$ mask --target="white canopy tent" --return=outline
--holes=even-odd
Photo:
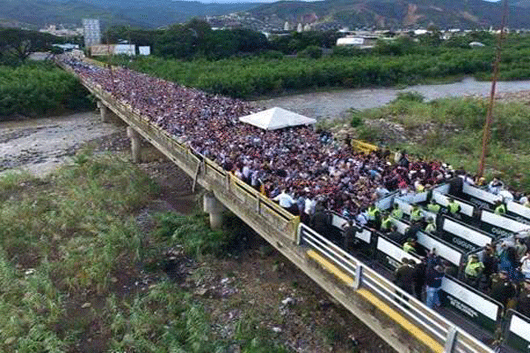
[[[240,121],[246,123],[253,125],[266,130],[274,130],[294,126],[315,124],[317,120],[277,107],[269,109],[239,118]]]

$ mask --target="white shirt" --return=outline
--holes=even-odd
[[[295,202],[295,200],[288,194],[284,192],[282,192],[273,199],[274,201],[278,201],[280,206],[286,208],[290,208]]]

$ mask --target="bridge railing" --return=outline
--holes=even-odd
[[[109,107],[138,130],[140,134],[159,147],[174,160],[191,172],[197,171],[211,185],[217,185],[220,189],[238,199],[238,206],[251,210],[263,220],[294,242],[299,222],[299,217],[293,215],[247,184],[209,159],[195,153],[187,146],[179,142],[175,136],[151,122],[138,111],[131,106],[115,99],[110,93],[105,91],[99,86],[85,80],[83,84]]]
[[[202,166],[202,177],[208,185],[215,185],[216,192],[232,195],[240,207],[251,213],[289,239],[309,248],[346,274],[344,279],[352,291],[365,291],[387,305],[398,309],[408,319],[432,338],[436,344],[445,348],[439,352],[488,353],[492,350],[436,313],[428,308],[367,266],[310,228],[300,224],[299,217],[294,216],[266,197],[209,159],[197,155],[168,132],[152,123],[138,111],[125,103],[117,101],[112,95],[93,83],[85,80],[83,84],[109,107],[147,139],[190,174],[197,170],[197,176]]]
[[[491,349],[449,321],[433,310],[428,308],[421,302],[402,290],[390,281],[324,237],[301,223],[299,231],[299,244],[308,248],[309,255],[314,257],[313,253],[324,259],[319,261],[354,291],[361,293],[368,290],[369,296],[373,296],[400,314],[412,323],[415,327],[428,334],[435,344],[429,345],[433,350],[441,352],[478,353],[492,352]],[[333,266],[325,265],[330,262]],[[332,266],[339,270],[334,271]],[[437,343],[438,349],[434,347]]]

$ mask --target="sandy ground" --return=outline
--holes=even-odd
[[[24,170],[36,175],[41,176],[51,172],[64,163],[85,143],[92,140],[109,136],[124,129],[116,124],[102,124],[99,116],[94,112],[88,112],[59,117],[27,120],[23,121],[4,122],[0,123],[0,174],[15,170]]]

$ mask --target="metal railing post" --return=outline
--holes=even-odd
[[[363,267],[362,265],[358,263],[356,267],[354,280],[353,287],[355,290],[359,289],[362,283],[362,277]]]
[[[455,345],[456,343],[458,330],[454,327],[451,327],[451,328],[448,332],[444,348],[444,353],[452,353]]]

